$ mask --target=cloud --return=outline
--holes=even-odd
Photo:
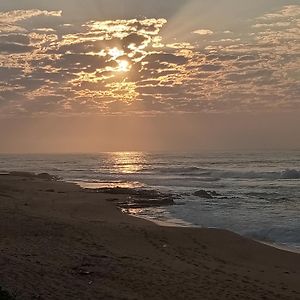
[[[247,22],[247,27],[243,31],[199,29],[193,32],[204,38],[185,41],[166,42],[161,35],[161,31],[168,21],[163,18],[155,18],[103,20],[86,20],[67,25],[60,11],[20,10],[0,13],[0,99],[1,103],[0,114],[37,114],[41,113],[66,114],[70,113],[83,114],[149,113],[174,112],[178,113],[203,111],[207,112],[272,110],[281,109],[299,109],[299,28],[300,5],[293,5],[271,12]]]
[[[11,32],[23,32],[27,30],[20,25],[19,25],[21,22],[38,16],[43,16],[60,17],[62,13],[62,11],[43,11],[36,9],[32,9],[34,10],[16,10],[5,12],[0,12],[0,33]]]
[[[18,44],[27,45],[30,43],[30,39],[29,39],[28,35],[24,34],[17,34],[11,33],[13,34],[4,34],[0,35],[0,43],[14,43]]]
[[[200,68],[202,71],[206,71],[210,72],[219,71],[222,69],[222,65],[217,65],[203,64],[205,65],[201,65]]]
[[[32,9],[34,10],[16,10],[5,12],[0,12],[1,19],[1,23],[16,23],[33,17],[40,16],[51,16],[60,17],[62,13],[62,11],[43,11],[36,9]]]
[[[208,29],[199,29],[192,32],[195,34],[202,35],[212,35],[214,32]]]
[[[0,41],[0,53],[8,53],[6,54],[19,53],[30,52],[34,50],[35,48],[36,47],[25,45],[24,45],[16,43],[1,43]]]

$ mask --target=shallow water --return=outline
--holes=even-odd
[[[170,220],[176,224],[190,224],[196,226],[225,228],[256,239],[300,248],[300,150],[291,152],[263,153],[215,153],[181,154],[128,152],[70,155],[0,155],[0,171],[19,170],[37,172],[47,172],[60,176],[65,180],[81,183],[91,188],[109,186],[135,187],[152,188],[177,194],[181,196],[176,203],[183,204],[164,208],[154,208],[135,211],[137,215],[163,221]],[[204,199],[192,195],[195,191],[201,189],[217,191],[222,196],[212,199]]]

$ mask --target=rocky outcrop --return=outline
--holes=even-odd
[[[119,202],[117,202],[117,206],[121,208],[129,209],[138,208],[142,208],[157,207],[173,205],[175,204],[174,200],[170,198],[147,199],[134,199],[134,198],[127,201]]]
[[[57,176],[48,174],[49,173],[39,173],[41,174],[37,174],[36,177],[42,179],[51,181],[53,180],[57,180],[61,179]]]
[[[215,197],[221,196],[221,195],[214,191],[199,190],[195,192],[194,191],[193,195],[199,197],[207,199],[213,199]]]
[[[158,191],[154,190],[139,189],[131,188],[125,188],[115,187],[113,188],[102,188],[94,190],[92,192],[104,193],[116,195],[129,195],[124,199],[118,202],[118,199],[115,199],[114,201],[118,207],[127,209],[134,208],[141,208],[156,207],[173,205],[175,204],[174,199],[178,197],[176,195],[168,193],[162,193]]]

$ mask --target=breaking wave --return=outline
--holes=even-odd
[[[292,169],[288,169],[281,171],[271,171],[267,172],[257,171],[251,171],[229,170],[208,169],[196,167],[175,167],[173,168],[164,168],[154,169],[151,171],[158,171],[158,173],[169,174],[171,175],[175,174],[185,176],[191,176],[191,175],[199,177],[206,177],[236,179],[267,179],[271,180],[290,179],[300,179],[300,170]]]

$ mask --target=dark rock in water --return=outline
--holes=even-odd
[[[141,208],[154,207],[174,205],[175,204],[174,199],[179,197],[175,195],[170,193],[162,193],[158,191],[154,190],[137,189],[133,188],[126,188],[117,187],[113,188],[103,188],[92,190],[87,189],[88,192],[94,192],[111,194],[118,195],[116,194],[122,195],[126,195],[130,197],[124,201],[116,203],[118,207],[129,209],[130,208]]]
[[[213,197],[208,191],[202,190],[201,190],[194,192],[193,196],[194,195],[202,198],[210,199],[213,199]]]
[[[193,195],[203,198],[209,199],[213,199],[215,197],[219,197],[223,196],[215,191],[208,191],[204,190],[200,190],[195,192],[194,193]]]
[[[163,194],[158,191],[154,190],[137,189],[133,188],[126,188],[118,187],[115,187],[111,188],[103,188],[95,189],[92,191],[102,193],[125,195],[124,194],[132,196],[137,196],[141,198],[145,198],[148,199],[160,197],[164,196],[167,194]]]
[[[210,195],[216,197],[218,197],[223,196],[215,191],[209,191]]]
[[[60,178],[58,176],[47,174],[49,173],[42,173],[38,174],[35,176],[41,179],[50,180],[48,181],[57,180]]]
[[[175,204],[174,200],[169,198],[164,198],[160,199],[149,199],[145,200],[137,199],[131,199],[130,201],[122,202],[117,203],[117,206],[121,208],[131,209],[136,208],[142,208],[157,207],[173,205]]]

